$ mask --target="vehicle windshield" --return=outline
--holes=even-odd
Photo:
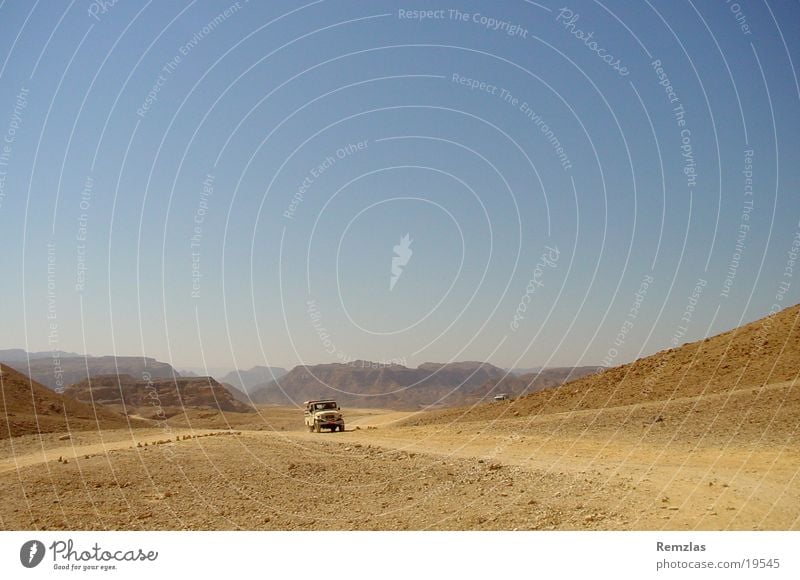
[[[335,410],[337,408],[337,404],[334,402],[326,402],[324,403],[317,403],[314,405],[314,409],[317,410],[326,410],[331,409]]]

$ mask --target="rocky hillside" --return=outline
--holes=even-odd
[[[635,404],[711,395],[722,395],[746,388],[753,388],[753,397],[759,397],[761,386],[791,381],[792,390],[797,391],[796,383],[800,377],[800,305],[795,305],[773,315],[721,334],[672,349],[565,384],[561,387],[521,397],[509,404],[487,404],[472,408],[429,412],[410,421],[417,424],[448,422],[455,420],[483,420],[513,415],[520,416],[591,409],[603,409]]]
[[[60,390],[69,385],[100,375],[128,375],[141,378],[145,372],[153,378],[171,378],[178,375],[171,365],[149,357],[113,356],[60,356],[56,358],[52,356],[39,356],[30,360],[26,358],[14,357],[7,362],[1,359],[2,362],[51,389]],[[45,353],[34,353],[40,355]]]
[[[177,408],[189,407],[218,409],[224,411],[246,412],[254,410],[249,406],[236,400],[229,390],[211,377],[181,377],[173,379],[156,379],[144,380],[125,375],[107,375],[96,377],[71,385],[65,389],[65,394],[79,401],[105,405],[124,405],[131,408],[146,407]]]
[[[99,405],[95,406],[83,403],[56,393],[6,365],[0,364],[0,389],[2,393],[0,400],[0,416],[4,417],[0,425],[0,439],[29,434],[79,430],[105,429],[145,425],[139,421],[131,420]]]

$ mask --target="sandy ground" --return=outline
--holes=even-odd
[[[647,405],[527,418],[511,417],[490,421],[404,426],[415,418],[409,413],[345,409],[348,432],[312,434],[303,430],[301,413],[294,409],[262,408],[260,416],[226,416],[224,430],[215,416],[212,428],[173,427],[81,433],[18,437],[0,442],[0,527],[7,529],[274,529],[286,530],[479,529],[678,529],[800,529],[800,454],[796,422],[788,427],[762,415],[758,421],[729,420],[737,408],[728,394],[729,414],[710,417],[707,408],[722,409],[719,400],[676,400],[657,409]],[[773,395],[786,397],[787,386],[776,385]]]

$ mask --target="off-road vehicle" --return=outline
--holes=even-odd
[[[334,400],[314,400],[305,402],[304,422],[309,431],[318,433],[325,429],[329,429],[334,433],[337,429],[344,432],[345,428],[344,421],[338,405]]]

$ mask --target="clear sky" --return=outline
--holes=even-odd
[[[0,348],[153,356],[181,367],[285,366],[356,359],[394,360],[413,366],[426,361],[487,360],[500,366],[614,365],[734,327],[799,301],[800,268],[792,259],[800,243],[800,37],[800,4],[793,2],[461,1],[457,2],[317,1],[35,2],[8,0],[0,3],[0,266]]]

